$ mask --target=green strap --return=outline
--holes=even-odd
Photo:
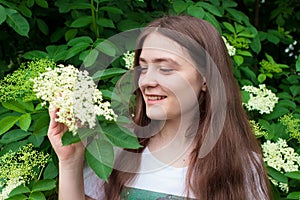
[[[185,200],[188,198],[172,195],[168,195],[170,194],[156,192],[145,190],[135,188],[131,188],[127,187],[124,186],[121,193],[121,200]]]

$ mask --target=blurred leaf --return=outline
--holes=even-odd
[[[2,106],[10,110],[11,110],[21,113],[26,113],[25,109],[27,108],[25,107],[18,102],[16,101],[12,101],[14,102],[2,102]]]
[[[99,54],[99,51],[95,49],[91,50],[87,50],[85,55],[82,59],[81,57],[83,53],[80,56],[80,60],[84,61],[84,65],[85,67],[89,67],[93,65],[97,59]]]
[[[222,24],[223,24],[225,28],[231,32],[231,33],[236,34],[235,29],[231,24],[227,22],[223,22]]]
[[[269,175],[276,180],[283,183],[288,183],[288,178],[283,174],[275,169],[271,167],[267,166],[267,171],[268,175]]]
[[[79,19],[74,20],[70,26],[74,28],[79,28],[84,27],[92,23],[92,17],[90,16],[82,16],[78,18]]]
[[[189,6],[187,9],[187,13],[192,16],[199,18],[203,18],[205,14],[205,10],[204,12],[203,8],[193,5]]]
[[[187,8],[188,4],[182,0],[173,0],[173,7],[174,11],[178,14],[181,13]]]
[[[79,43],[78,43],[70,48],[70,49],[67,50],[67,54],[65,58],[65,60],[66,60],[78,54],[83,51],[89,47],[91,47],[91,45],[89,43],[81,42]]]
[[[297,180],[300,180],[300,171],[295,171],[293,172],[289,172],[285,173],[285,177],[286,176],[289,178]]]
[[[299,72],[300,72],[300,56],[299,54],[296,62],[296,71]]]
[[[211,23],[218,31],[220,33],[222,33],[222,31],[221,27],[219,23],[214,16],[207,12],[206,12],[204,16],[204,19]]]
[[[74,46],[78,44],[79,43],[85,43],[92,44],[93,42],[92,38],[91,38],[88,36],[79,36],[81,37],[77,37],[75,38],[70,40],[67,44],[69,46]]]
[[[25,193],[29,193],[30,191],[31,190],[27,187],[23,185],[21,185],[19,186],[14,189],[9,193],[9,197],[11,197]]]
[[[22,2],[18,7],[18,9],[22,14],[23,15],[27,17],[31,18],[32,14],[31,10],[27,7],[25,3]]]
[[[44,180],[39,180],[33,184],[32,190],[33,192],[42,191],[46,191],[54,189],[56,186],[56,181],[52,179],[42,179]]]
[[[116,54],[116,49],[117,47],[111,42],[107,40],[104,40],[100,39],[96,41],[95,48],[100,51],[107,55],[111,56],[115,56]]]
[[[142,25],[141,24],[135,21],[131,20],[123,20],[119,22],[117,26],[120,31],[125,31],[133,29],[138,28]]]
[[[28,142],[31,143],[36,147],[40,147],[43,142],[45,138],[44,136],[36,135],[32,135],[28,138]]]
[[[60,46],[54,45],[49,45],[51,46],[47,46],[46,49],[48,53],[49,58],[52,59],[53,59],[54,62],[61,61],[61,60],[65,60],[65,59],[67,55],[67,45],[58,45]]]
[[[123,11],[120,9],[115,7],[107,6],[103,6],[98,9],[100,10],[107,11],[108,13],[119,14],[123,14]]]
[[[290,85],[290,90],[292,94],[294,97],[298,95],[300,95],[300,85],[292,85],[291,87]]]
[[[235,62],[238,66],[242,64],[243,64],[244,60],[244,58],[243,57],[238,55],[234,55],[233,58]]]
[[[98,139],[94,139],[88,146],[86,149],[85,154],[85,159],[90,167],[92,168],[97,175],[97,176],[106,181],[108,180],[108,178],[112,171],[112,168],[114,160],[114,153],[112,144],[106,140],[103,136],[101,138],[101,135]]]
[[[12,130],[6,133],[1,137],[0,142],[0,143],[5,144],[6,144],[20,140],[32,134],[30,133],[32,132],[28,132],[20,129],[16,129]]]
[[[46,199],[45,195],[41,192],[32,192],[30,195],[28,200],[46,200]]]
[[[44,174],[43,172],[44,178],[45,179],[53,179],[58,176],[58,169],[53,162],[49,162],[45,169]]]
[[[1,4],[0,7],[0,24],[2,24],[6,19],[6,14],[5,9]]]
[[[37,19],[37,24],[39,29],[43,34],[48,35],[49,34],[49,30],[48,25],[44,22],[45,21],[41,19]]]
[[[6,132],[11,128],[13,127],[15,123],[19,120],[19,117],[17,116],[7,116],[3,118],[0,121],[1,126],[0,127],[0,135],[1,135]]]
[[[223,15],[218,8],[218,7],[215,6],[211,4],[204,2],[200,2],[196,3],[196,5],[201,7],[205,9],[209,12],[215,16],[222,17]]]
[[[30,113],[26,113],[22,115],[21,115],[19,120],[20,128],[25,131],[27,131],[30,126],[31,122],[31,117]]]
[[[257,79],[258,79],[259,82],[262,83],[266,80],[266,75],[264,74],[259,74]]]
[[[101,126],[101,129],[102,127],[104,133],[111,142],[116,146],[131,149],[136,149],[142,147],[139,143],[136,136],[133,133],[127,129],[115,123],[110,123],[106,126]]]
[[[46,0],[35,0],[36,4],[41,7],[44,8],[48,8],[48,4]]]
[[[288,194],[287,198],[290,199],[295,199],[299,200],[300,196],[300,191],[295,191],[297,192],[292,192]]]
[[[78,31],[78,29],[69,29],[65,34],[65,39],[66,41],[70,41],[72,39],[77,35]]]
[[[111,68],[107,69],[98,71],[93,75],[93,79],[94,81],[103,80],[113,77],[117,75],[124,74],[127,70],[119,68]]]
[[[14,29],[19,35],[28,37],[28,33],[30,29],[29,24],[26,19],[15,10],[8,8],[6,9],[5,9],[7,17],[6,21],[8,25]]]
[[[102,18],[98,18],[100,19],[96,19],[98,20],[96,21],[98,25],[102,26],[103,27],[115,28],[115,26],[112,20],[110,19]]]
[[[250,45],[251,49],[256,53],[258,54],[261,50],[261,45],[259,35],[258,33],[253,39],[251,44]]]
[[[27,52],[22,55],[23,58],[31,60],[38,58],[47,58],[48,56],[49,55],[45,52],[38,50],[33,50],[28,52]]]

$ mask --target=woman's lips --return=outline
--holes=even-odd
[[[146,95],[147,99],[147,103],[149,104],[153,104],[158,103],[165,99],[166,97],[167,99],[167,96],[161,95]]]

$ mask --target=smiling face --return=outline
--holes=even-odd
[[[200,91],[206,88],[198,71],[194,66],[192,61],[186,50],[174,41],[158,33],[151,33],[144,41],[139,61],[139,69],[140,71],[139,84],[146,106],[146,114],[150,119],[159,120],[168,120],[179,119],[184,116],[188,115],[192,116],[192,114],[198,111],[198,98]]]

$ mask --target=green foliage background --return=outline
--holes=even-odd
[[[88,65],[92,66],[99,54],[91,51],[100,44],[99,51],[109,58],[116,56],[119,49],[112,44],[102,42],[107,38],[123,31],[145,26],[149,22],[158,17],[166,15],[177,15],[186,14],[205,19],[214,25],[223,36],[237,49],[236,54],[232,57],[234,74],[240,86],[247,85],[256,85],[263,83],[279,97],[279,102],[272,113],[261,115],[256,112],[249,112],[249,117],[260,123],[264,130],[268,131],[268,135],[258,139],[262,142],[267,140],[276,141],[280,138],[286,139],[291,147],[300,154],[299,138],[292,136],[287,129],[278,121],[281,116],[291,113],[295,119],[300,119],[300,43],[300,2],[296,0],[285,1],[281,0],[266,1],[252,0],[205,0],[201,1],[183,0],[136,0],[132,1],[102,0],[14,0],[10,1],[0,0],[0,101],[0,157],[10,150],[14,151],[28,143],[32,143],[38,150],[51,154],[51,158],[46,167],[42,172],[43,176],[37,177],[35,181],[24,190],[20,189],[12,194],[11,199],[35,199],[32,193],[40,182],[42,187],[39,191],[39,199],[57,199],[57,188],[53,188],[53,182],[48,186],[43,187],[41,180],[57,179],[57,159],[46,136],[49,119],[47,110],[41,106],[39,101],[32,96],[28,84],[22,84],[46,67],[60,63],[67,64],[72,64],[79,67],[85,59],[89,61]],[[288,194],[273,186],[274,199],[300,199],[300,171],[286,175],[270,169],[267,174],[274,179],[288,183],[291,188]],[[97,81],[101,82],[99,87],[103,92],[105,99],[109,99],[115,84],[121,75],[125,73],[124,62],[120,59],[116,59],[105,73],[97,77]],[[23,63],[38,58],[49,58],[54,61],[36,61],[34,65],[39,67],[31,67],[32,63]],[[107,129],[106,133],[117,128],[113,125]],[[299,131],[300,124],[294,126]],[[113,144],[116,145],[135,145],[131,144]]]

